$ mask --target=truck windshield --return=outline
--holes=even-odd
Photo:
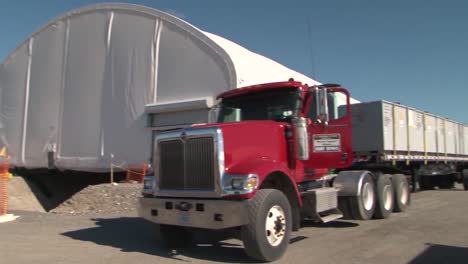
[[[244,94],[224,99],[220,105],[218,118],[218,122],[231,122],[247,120],[265,120],[290,121],[298,112],[300,104],[300,91],[296,88],[278,88],[280,89],[268,90]]]

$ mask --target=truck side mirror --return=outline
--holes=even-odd
[[[328,101],[328,94],[327,89],[323,88],[315,90],[315,97],[317,109],[317,115],[316,120],[321,123],[325,125],[328,124],[329,120]]]

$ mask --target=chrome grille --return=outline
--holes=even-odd
[[[163,190],[214,190],[215,178],[215,153],[213,139],[212,137],[201,137],[197,138],[188,138],[184,141],[179,139],[163,141],[159,142],[159,154],[160,158],[159,171],[159,187]]]
[[[171,141],[166,141],[159,144],[160,154],[160,187],[167,189],[178,189],[184,186],[184,166],[180,165],[184,163],[184,150],[183,146],[182,141],[178,140]]]

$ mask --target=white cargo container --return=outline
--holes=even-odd
[[[468,155],[468,128],[467,126],[463,126],[463,146],[464,154],[467,155]]]
[[[358,161],[357,168],[378,169],[392,173],[399,171],[412,176],[412,188],[416,191],[418,182],[421,189],[431,189],[437,186],[441,188],[453,188],[455,181],[464,182],[465,189],[468,189],[468,172],[466,166],[468,159],[468,125],[455,122],[442,117],[399,104],[383,101],[374,101],[352,105],[353,143],[353,149]]]
[[[372,102],[360,103],[352,105],[353,140],[353,147],[355,152],[359,154],[371,153],[378,156],[383,160],[419,160],[433,161],[437,160],[452,161],[468,160],[468,148],[463,143],[468,141],[468,126],[412,108],[406,106],[385,101],[374,101]]]

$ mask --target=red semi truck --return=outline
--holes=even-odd
[[[400,121],[397,106],[386,102],[351,105],[349,92],[338,85],[330,84],[311,86],[292,80],[285,82],[261,84],[227,91],[219,95],[217,122],[168,131],[160,133],[154,138],[152,164],[155,174],[144,178],[143,196],[139,199],[139,215],[159,225],[163,240],[169,247],[181,247],[190,242],[194,228],[238,231],[248,256],[261,261],[272,261],[281,258],[288,246],[291,232],[298,230],[305,219],[320,222],[329,222],[340,218],[360,220],[389,217],[392,212],[403,212],[410,204],[411,189],[422,183],[421,187],[428,189],[435,186],[451,187],[455,181],[463,181],[465,175],[465,188],[468,187],[466,164],[468,153],[448,154],[447,143],[444,154],[441,148],[432,153],[427,142],[423,152],[398,147]],[[407,116],[406,147],[411,146],[410,120]],[[373,133],[381,133],[380,143],[367,148],[368,143],[373,141]],[[388,122],[388,115],[393,117],[393,129],[389,132],[382,123]],[[376,114],[377,119],[367,118],[365,114]],[[458,143],[463,141],[463,126]],[[386,145],[394,146],[390,150]],[[391,112],[388,105],[394,108]]]

